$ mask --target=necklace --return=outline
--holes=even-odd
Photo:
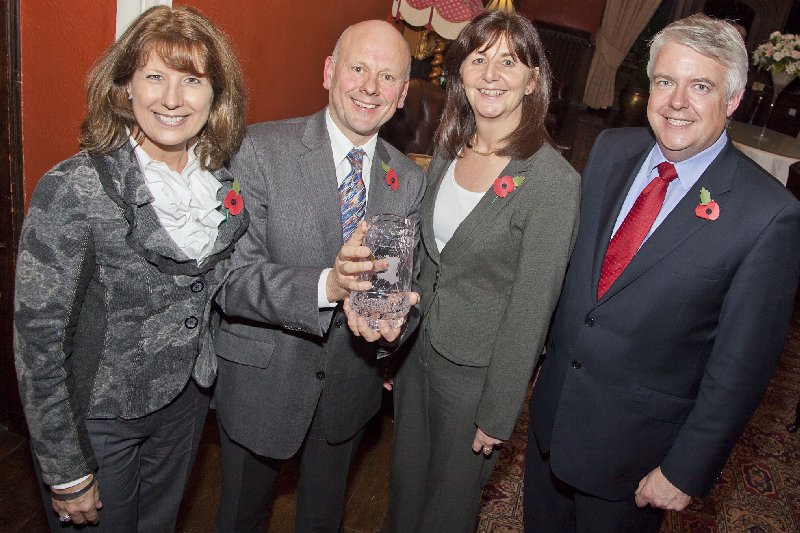
[[[493,150],[484,152],[477,149],[473,146],[477,143],[477,134],[475,133],[470,139],[467,146],[471,151],[477,155],[482,156],[491,156],[496,155],[497,150]]]

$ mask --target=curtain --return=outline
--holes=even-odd
[[[614,100],[614,86],[616,72],[636,39],[649,21],[660,3],[660,0],[607,0],[601,25],[596,36],[596,49],[588,76],[583,101],[590,108],[606,108],[612,105]]]

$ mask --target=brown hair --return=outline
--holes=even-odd
[[[504,139],[507,144],[496,154],[525,160],[538,150],[544,142],[553,143],[545,127],[545,119],[549,108],[551,87],[551,73],[539,35],[531,22],[520,14],[501,11],[484,12],[463,28],[446,53],[445,63],[447,92],[446,102],[441,121],[433,139],[444,157],[454,159],[474,134],[476,127],[475,117],[465,93],[460,73],[460,67],[469,54],[476,50],[490,47],[503,37],[507,40],[512,56],[530,68],[539,67],[539,76],[532,93],[524,96],[522,103],[522,116],[518,127]]]
[[[246,95],[239,65],[226,37],[215,25],[198,11],[189,7],[156,6],[141,14],[96,63],[88,75],[87,102],[88,111],[81,127],[81,148],[94,153],[108,153],[122,146],[137,126],[126,88],[135,70],[145,64],[150,53],[157,53],[167,66],[179,71],[207,77],[213,89],[213,98],[209,118],[199,135],[196,153],[203,168],[214,169],[221,167],[238,148],[244,136],[246,123]]]

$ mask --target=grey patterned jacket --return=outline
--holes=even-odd
[[[162,408],[180,393],[192,375],[201,386],[213,383],[216,370],[213,354],[198,359],[198,354],[212,347],[208,325],[212,298],[225,277],[234,242],[244,233],[249,219],[246,210],[222,223],[211,255],[199,265],[184,255],[160,224],[150,203],[152,198],[132,149],[128,144],[107,156],[91,157],[83,151],[52,168],[38,183],[22,231],[17,267],[14,336],[17,377],[34,449],[47,484],[64,483],[90,473],[97,467],[83,422],[84,418],[138,418]],[[213,174],[223,185],[217,196],[221,201],[231,188],[233,177],[223,168]]]

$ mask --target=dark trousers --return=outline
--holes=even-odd
[[[610,501],[587,494],[561,481],[554,475],[550,466],[549,454],[540,454],[533,434],[530,430],[524,477],[524,519],[525,533],[659,533],[664,514],[662,510],[649,507],[640,508],[635,505],[632,492],[630,499],[619,501]]]
[[[162,409],[138,419],[97,419],[85,420],[94,454],[98,463],[97,482],[103,507],[99,512],[99,522],[96,526],[74,527],[71,523],[61,524],[52,509],[51,498],[36,466],[45,509],[51,532],[81,531],[87,533],[125,533],[129,532],[156,533],[169,533],[174,531],[180,503],[198,448],[209,403],[209,395],[191,381],[178,397]]]
[[[421,331],[413,350],[404,361],[395,379],[395,420],[389,490],[389,532],[394,533],[471,533],[475,530],[482,488],[489,478],[499,454],[499,449],[487,456],[473,452],[471,448],[476,433],[475,416],[483,388],[487,369],[457,365],[438,354],[430,344],[425,332]]]
[[[297,533],[316,532],[341,532],[347,480],[350,463],[360,442],[363,430],[344,443],[332,444],[327,441],[321,419],[321,404],[319,404],[306,437],[300,449],[295,529]],[[283,461],[258,455],[232,441],[220,424],[222,481],[220,502],[216,519],[216,532],[221,533],[263,533],[266,529],[269,507],[275,482]]]

